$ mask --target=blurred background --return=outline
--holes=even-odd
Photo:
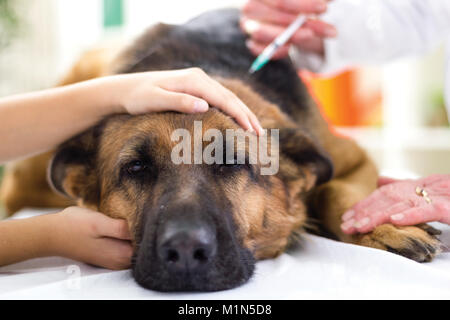
[[[443,97],[444,59],[444,49],[440,48],[424,57],[404,59],[379,67],[368,67],[351,69],[331,78],[326,78],[304,71],[299,73],[306,82],[330,123],[340,132],[354,138],[367,149],[384,173],[400,177],[412,174],[450,173],[450,137]],[[171,0],[157,1],[137,0],[0,0],[0,96],[47,88],[53,86],[80,54],[89,48],[114,42],[129,41],[155,22],[181,23],[202,12],[216,8],[242,5],[243,0],[197,0],[193,1]],[[2,170],[0,166],[0,180]]]

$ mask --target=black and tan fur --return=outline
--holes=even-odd
[[[231,118],[214,109],[203,115],[189,115],[166,113],[138,116],[121,115],[106,119],[96,127],[64,144],[54,153],[49,175],[55,188],[80,205],[99,210],[113,217],[128,219],[136,247],[134,275],[143,286],[159,290],[218,290],[234,287],[246,281],[252,275],[254,259],[266,259],[275,257],[284,251],[292,236],[313,223],[329,235],[343,241],[395,252],[417,261],[430,261],[439,250],[439,243],[428,226],[402,227],[383,225],[366,235],[346,236],[340,230],[341,214],[375,190],[378,176],[375,166],[363,150],[352,141],[332,133],[289,60],[270,62],[260,73],[250,76],[247,71],[254,57],[246,49],[244,35],[239,31],[237,10],[223,10],[206,14],[182,26],[159,25],[149,30],[120,56],[114,63],[107,63],[107,68],[117,73],[125,73],[198,67],[221,82],[243,100],[256,113],[264,128],[280,128],[280,172],[274,176],[259,176],[253,167],[239,167],[192,165],[174,166],[170,160],[170,151],[174,144],[170,138],[171,131],[178,128],[192,129],[193,120],[202,120],[205,128],[225,129],[239,127]],[[189,285],[182,279],[171,280],[164,270],[149,263],[157,226],[166,211],[199,211],[198,206],[209,215],[202,218],[214,221],[222,238],[220,262],[209,273],[189,280]],[[1,192],[2,198],[11,213],[28,206],[56,206],[68,204],[67,200],[51,193],[43,177],[49,154],[17,163],[7,172]],[[135,158],[144,161],[148,167],[140,177],[126,175],[127,167]],[[94,75],[83,73],[72,78],[71,82],[84,80]],[[98,67],[98,60],[91,64]]]

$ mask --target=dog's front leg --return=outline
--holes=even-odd
[[[370,195],[376,188],[378,176],[375,166],[369,158],[363,157],[360,162],[354,169],[349,171],[345,174],[319,187],[313,195],[312,204],[323,227],[342,241],[389,251],[420,262],[430,261],[440,251],[440,243],[436,236],[438,231],[425,224],[417,226],[403,227],[397,227],[390,224],[386,224],[379,226],[369,233],[365,234],[359,234],[350,236],[343,233],[340,227],[342,223],[342,215],[357,202]]]

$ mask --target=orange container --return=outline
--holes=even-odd
[[[310,92],[322,109],[324,115],[332,125],[339,126],[382,126],[382,105],[381,78],[377,72],[358,69],[343,72],[336,76],[331,78],[325,78],[307,71],[301,71],[300,76],[306,84]]]

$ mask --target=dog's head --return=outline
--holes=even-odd
[[[240,164],[235,162],[195,164],[194,154],[191,164],[176,164],[173,160],[173,151],[180,141],[173,141],[173,132],[181,127],[194,138],[194,121],[202,121],[202,133],[215,128],[227,139],[226,129],[238,129],[237,124],[225,114],[213,109],[204,114],[190,115],[166,113],[137,116],[120,115],[109,118],[96,127],[62,145],[56,153],[49,169],[50,182],[57,191],[79,201],[80,205],[98,210],[114,218],[122,218],[128,221],[135,247],[133,274],[138,283],[147,288],[163,291],[217,291],[235,287],[246,282],[253,273],[255,260],[275,257],[284,250],[292,233],[302,227],[306,218],[305,195],[316,185],[331,178],[333,166],[313,141],[286,119],[279,110],[261,99],[257,112],[266,127],[279,128],[280,160],[278,173],[274,175],[261,175],[261,162]],[[242,151],[248,159],[250,151],[249,146],[236,143],[235,153]],[[194,151],[195,141],[190,141]],[[203,148],[209,143],[203,141]],[[217,148],[213,153],[221,153]]]

